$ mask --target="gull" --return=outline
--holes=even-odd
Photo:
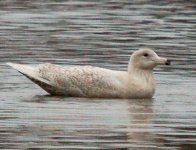
[[[62,66],[49,63],[40,64],[35,67],[27,65],[22,64],[10,63],[6,63],[15,69],[25,76],[38,85],[47,92],[52,95],[60,96],[73,97],[99,98],[122,98],[126,99],[147,98],[152,98],[155,92],[156,82],[154,77],[153,70],[157,65],[170,65],[170,60],[159,56],[152,50],[148,48],[142,48],[133,52],[130,58],[127,71],[112,70],[104,68],[89,66],[79,66],[81,65],[73,66]]]

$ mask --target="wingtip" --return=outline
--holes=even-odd
[[[17,65],[15,63],[7,62],[6,64],[9,66],[14,67],[14,65]]]
[[[20,71],[22,67],[23,69],[23,65],[15,63],[8,62],[7,64],[6,62],[7,65],[19,71],[19,69]]]
[[[5,63],[9,66],[12,66],[14,64],[10,62]]]
[[[10,62],[5,63],[8,65],[13,64]]]

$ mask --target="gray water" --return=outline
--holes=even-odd
[[[30,0],[26,1],[20,0],[2,0],[0,4],[0,149],[116,149],[151,150],[156,149],[175,150],[180,149],[191,150],[196,149],[196,27],[196,2],[192,0],[167,1],[145,0],[123,1],[109,0],[93,1],[87,0],[83,1],[49,0]],[[7,66],[4,62],[16,62],[35,65],[41,63],[47,62],[64,65],[90,65],[119,70],[126,70],[129,57],[133,51],[141,47],[148,47],[153,49],[161,56],[173,59],[172,66],[159,66],[154,71],[158,85],[153,99],[126,100],[118,99],[96,99],[52,97],[19,73]]]

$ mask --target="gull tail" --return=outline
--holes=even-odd
[[[51,94],[54,92],[54,89],[51,83],[50,82],[50,81],[40,77],[39,75],[39,71],[38,68],[26,65],[13,63],[5,63],[8,65],[12,67],[22,74],[28,78],[33,82],[38,85],[46,91]]]

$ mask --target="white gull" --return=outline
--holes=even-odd
[[[103,98],[150,98],[154,95],[156,85],[153,73],[153,68],[160,64],[170,65],[170,61],[168,59],[160,57],[152,50],[147,48],[143,48],[136,51],[131,55],[127,71],[119,71],[111,70],[103,68],[88,66],[61,66],[48,63],[38,65],[37,67],[34,67],[26,65],[11,63],[6,63],[11,66],[27,77],[46,91],[52,95],[67,96],[80,97]]]

